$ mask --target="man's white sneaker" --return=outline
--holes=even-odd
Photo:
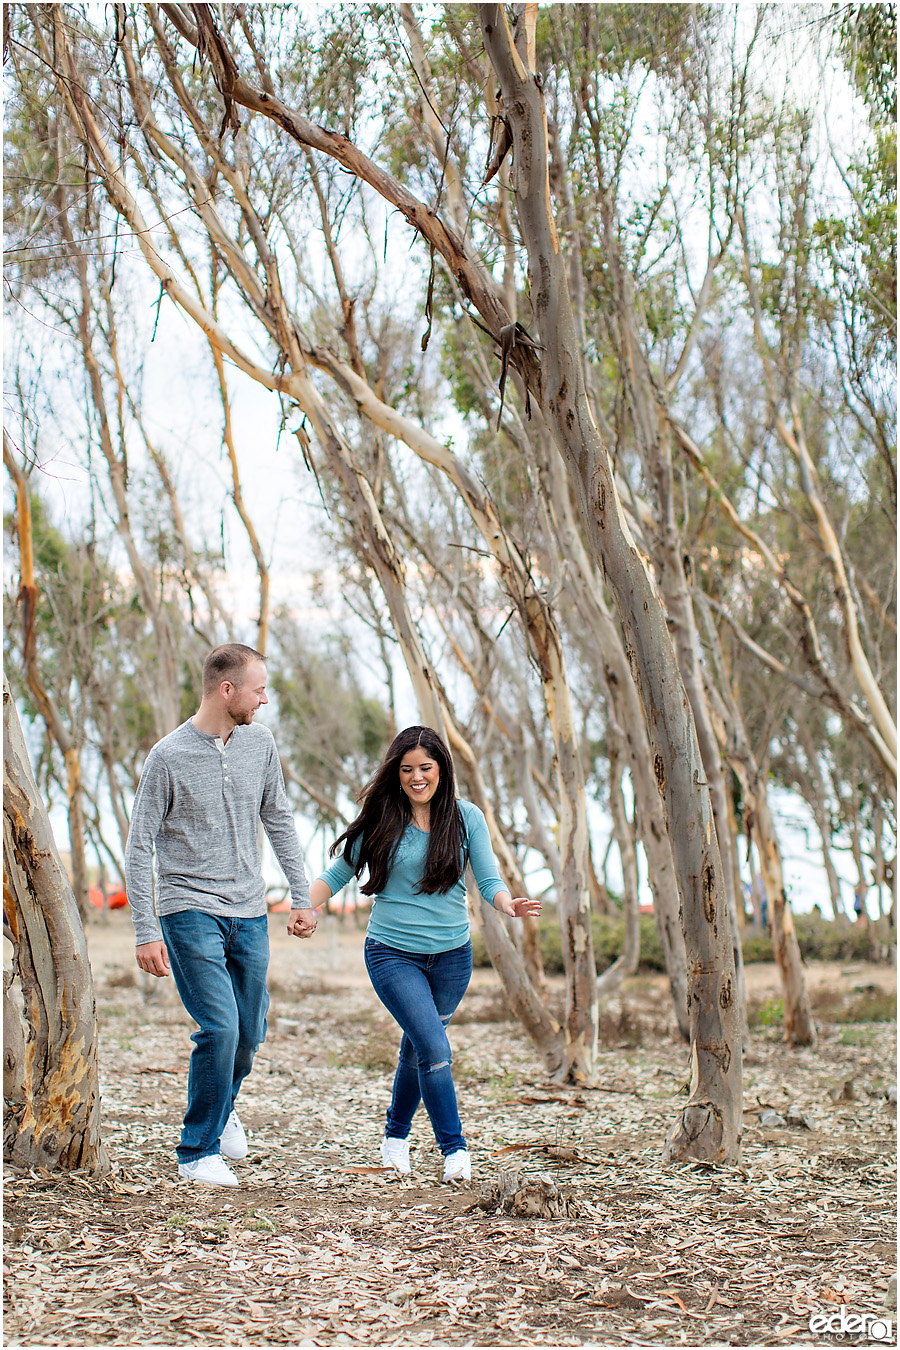
[[[218,1153],[178,1165],[178,1174],[180,1179],[208,1186],[236,1187],[240,1184],[236,1175],[227,1165]]]
[[[471,1159],[467,1150],[461,1149],[445,1156],[444,1161],[443,1181],[447,1182],[455,1180],[471,1180]]]
[[[233,1160],[244,1159],[248,1153],[248,1146],[247,1137],[243,1126],[235,1110],[232,1110],[225,1124],[220,1141],[221,1153],[226,1157]]]
[[[392,1168],[402,1174],[408,1174],[412,1171],[409,1159],[409,1140],[386,1136],[381,1141],[380,1148],[383,1166]]]

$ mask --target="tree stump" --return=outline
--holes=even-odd
[[[518,1171],[501,1170],[496,1181],[482,1186],[473,1206],[486,1211],[495,1211],[526,1218],[573,1218],[579,1215],[578,1205],[571,1187],[562,1191],[548,1173],[522,1179]]]

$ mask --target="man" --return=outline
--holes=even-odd
[[[255,712],[267,703],[265,658],[251,647],[231,642],[212,651],[204,661],[202,701],[195,715],[155,745],[148,755],[137,790],[126,849],[126,889],[136,933],[136,961],[141,969],[161,978],[172,972],[184,1006],[198,1024],[188,1075],[188,1103],[177,1153],[180,1178],[209,1186],[237,1186],[238,1178],[221,1156],[236,1160],[248,1154],[246,1135],[233,1105],[266,1031],[268,943],[267,908],[257,838],[260,819],[288,881],[298,937],[312,936],[317,915],[310,905],[308,881],[273,737],[268,728],[252,725]],[[154,912],[152,856],[156,848],[157,892]]]

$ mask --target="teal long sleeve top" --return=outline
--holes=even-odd
[[[374,898],[367,933],[372,939],[401,950],[421,954],[432,954],[455,949],[465,944],[470,936],[462,858],[459,879],[449,891],[430,895],[417,892],[425,870],[428,835],[410,823],[402,834],[384,891]],[[468,859],[481,895],[491,904],[496,894],[507,889],[500,877],[484,815],[474,804],[461,800],[459,804],[467,837]],[[320,877],[334,895],[354,877],[354,867],[340,856]],[[358,858],[358,842],[354,854]]]

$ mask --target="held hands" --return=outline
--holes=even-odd
[[[315,909],[293,909],[290,913],[287,925],[288,934],[302,938],[311,937],[316,929],[318,916]]]
[[[538,916],[542,911],[542,904],[540,900],[527,897],[511,898],[507,895],[494,897],[494,908],[510,917]]]

